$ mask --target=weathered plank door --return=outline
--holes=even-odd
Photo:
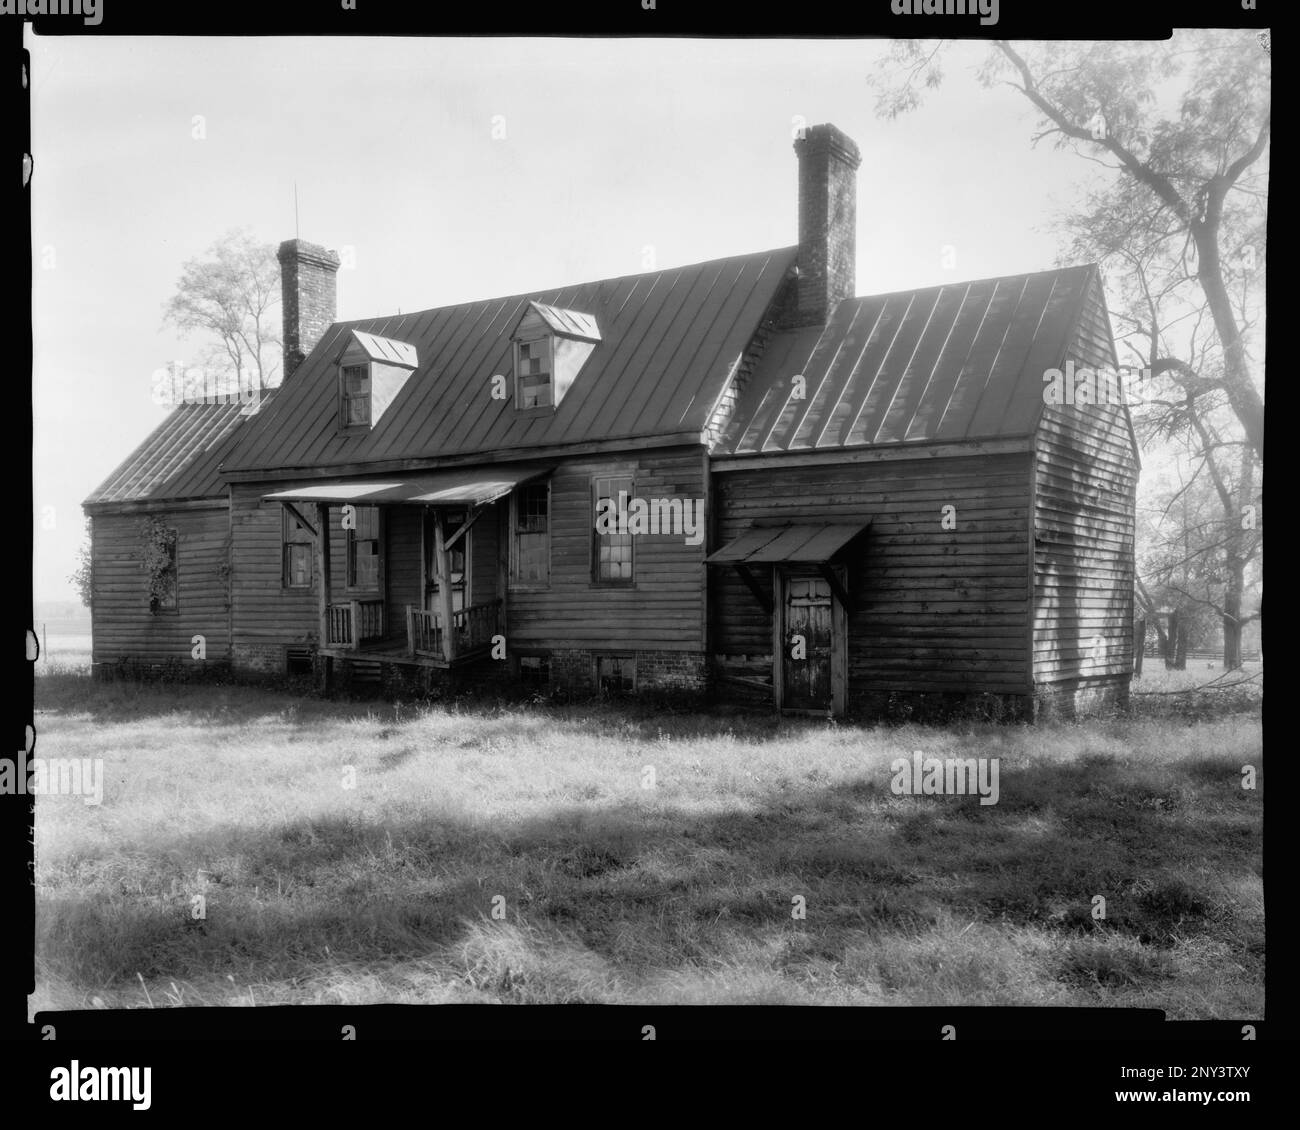
[[[782,687],[784,708],[796,710],[830,710],[833,704],[832,687],[832,660],[834,640],[833,600],[830,586],[823,577],[790,575],[785,580]]]

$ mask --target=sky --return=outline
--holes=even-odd
[[[943,83],[916,111],[892,121],[877,117],[868,81],[888,47],[873,40],[788,41],[539,39],[141,38],[38,37],[27,31],[31,54],[35,596],[38,601],[76,599],[70,581],[84,529],[81,502],[167,414],[151,397],[151,374],[172,361],[196,363],[202,344],[162,325],[162,310],[186,262],[237,227],[272,245],[295,236],[295,183],[300,237],[341,251],[350,265],[339,274],[339,318],[354,319],[561,286],[655,268],[792,245],[798,240],[793,129],[829,120],[856,140],[864,156],[858,176],[857,293],[862,295],[1051,268],[1062,248],[1051,221],[1105,172],[1067,152],[1030,146],[1033,112],[1015,91],[980,87],[972,74],[984,48],[955,44]]]

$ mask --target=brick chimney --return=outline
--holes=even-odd
[[[281,267],[284,359],[283,380],[287,381],[337,317],[337,273],[341,261],[335,251],[298,239],[284,241],[277,251]]]
[[[798,161],[798,240],[796,302],[788,323],[794,326],[824,325],[838,303],[856,294],[856,172],[862,162],[858,146],[845,134],[830,123],[808,127],[794,143]]]

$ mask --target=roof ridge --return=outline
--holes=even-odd
[[[503,295],[490,295],[471,300],[418,309],[399,314],[395,312],[373,315],[362,318],[334,321],[330,325],[352,329],[365,324],[389,320],[398,317],[417,317],[446,310],[452,310],[486,304],[540,299],[541,295],[559,293],[569,289],[595,287],[652,277],[677,271],[698,269],[729,262],[775,256],[784,253],[794,254],[798,249],[797,244],[781,247],[658,268],[651,270],[563,284]]]
[[[930,286],[902,288],[896,290],[855,296],[842,300],[843,302],[864,301],[941,290],[948,287],[968,287],[988,283],[995,283],[1015,279],[1028,279],[1034,276],[1066,274],[1070,272],[1097,269],[1099,265],[1093,261],[1069,266],[971,279],[960,279]]]

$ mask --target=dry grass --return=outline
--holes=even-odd
[[[104,804],[43,795],[37,804],[37,1009],[293,1003],[520,1002],[1130,1005],[1164,1008],[1174,1017],[1263,1016],[1262,757],[1259,720],[1249,712],[1191,722],[1163,716],[1045,727],[867,728],[736,714],[656,714],[640,707],[435,707],[329,702],[246,688],[149,688],[56,673],[38,682],[39,755],[104,758]],[[929,755],[1001,758],[1000,802],[891,794],[889,762],[918,748]],[[1239,787],[1245,763],[1261,771],[1255,792]],[[206,919],[191,918],[191,896],[206,897]],[[1096,894],[1108,900],[1105,921],[1090,917]],[[793,897],[806,899],[807,919],[792,919]]]

